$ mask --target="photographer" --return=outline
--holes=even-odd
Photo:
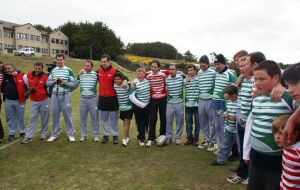
[[[57,65],[51,72],[46,83],[48,87],[52,87],[51,104],[52,115],[53,121],[53,128],[51,136],[47,141],[50,142],[55,141],[59,137],[60,127],[60,122],[59,124],[60,116],[60,112],[62,112],[64,117],[65,122],[67,129],[67,135],[70,142],[75,142],[74,131],[74,125],[72,119],[72,105],[70,92],[78,86],[78,85],[74,77],[73,71],[68,67],[64,65],[65,58],[64,54],[57,54],[56,59]]]
[[[48,75],[50,75],[51,71],[57,66],[57,63],[55,59],[52,63],[51,65],[51,63],[47,64],[49,63],[46,64],[47,68]],[[48,89],[48,96],[51,98],[53,87],[54,86],[49,86]]]
[[[25,139],[21,143],[25,144],[29,143],[34,135],[37,121],[40,113],[41,117],[41,140],[46,140],[47,136],[48,129],[49,111],[49,101],[47,91],[46,83],[48,78],[47,74],[43,72],[43,64],[39,62],[38,62],[34,64],[34,71],[29,72],[25,75],[23,77],[24,83],[27,85],[28,89],[24,94],[26,98],[30,98],[31,102],[30,109],[30,119],[28,127],[26,132]]]
[[[5,67],[5,71],[2,86],[3,100],[5,101],[6,123],[6,124],[8,128],[8,135],[9,133],[8,140],[10,141],[14,140],[16,132],[16,128],[18,128],[19,132],[21,138],[24,138],[25,134],[25,124],[24,120],[25,106],[26,99],[24,95],[26,91],[26,87],[23,80],[23,73],[14,71],[16,70],[13,64],[6,64]]]

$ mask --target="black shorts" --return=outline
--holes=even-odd
[[[133,116],[133,110],[132,109],[130,110],[124,111],[120,111],[120,117],[118,117],[122,120],[127,119],[131,120]]]
[[[117,111],[119,107],[118,102],[117,96],[107,97],[105,97],[99,96],[98,101],[98,109],[101,111]]]

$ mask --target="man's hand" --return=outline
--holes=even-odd
[[[279,102],[281,99],[286,89],[279,83],[280,84],[278,84],[272,89],[271,94],[271,98],[273,102]]]
[[[127,88],[128,86],[127,80],[124,80],[122,83],[121,87],[123,88]]]
[[[288,120],[285,127],[283,131],[283,137],[285,142],[285,146],[289,146],[292,145],[292,144],[295,139],[294,140],[295,133],[294,135],[295,127],[300,117],[300,106],[292,115]]]
[[[78,74],[81,75],[84,73],[84,69],[81,69]]]
[[[243,76],[241,75],[237,78],[236,82],[236,86],[240,88],[241,87],[242,79],[243,81]]]

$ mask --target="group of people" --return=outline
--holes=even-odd
[[[174,141],[177,145],[181,144],[181,139],[185,118],[187,136],[183,144],[187,145],[194,144],[201,150],[214,151],[217,156],[211,164],[215,166],[220,166],[225,164],[232,153],[239,154],[239,164],[235,170],[236,174],[227,178],[227,182],[235,184],[241,183],[248,184],[248,189],[300,189],[300,121],[300,108],[297,107],[300,102],[300,63],[295,64],[286,69],[283,73],[277,63],[266,59],[263,53],[259,52],[249,53],[243,50],[234,55],[234,65],[227,65],[225,57],[221,54],[217,55],[213,61],[215,68],[211,67],[209,59],[206,55],[201,56],[199,62],[200,70],[193,64],[188,65],[185,73],[178,71],[175,64],[170,64],[168,70],[162,70],[159,61],[153,60],[150,64],[150,71],[140,68],[136,70],[136,78],[130,82],[126,76],[111,65],[111,58],[107,55],[103,55],[101,59],[101,66],[93,72],[93,62],[89,60],[85,61],[84,67],[75,78],[73,70],[63,64],[65,59],[63,54],[56,54],[56,66],[49,74],[43,73],[43,64],[38,62],[34,64],[34,70],[25,74],[15,69],[14,65],[0,63],[1,72],[0,77],[1,90],[5,104],[6,121],[8,129],[8,141],[14,140],[17,128],[24,144],[29,143],[33,138],[39,113],[41,117],[41,140],[54,141],[59,138],[60,130],[60,113],[62,112],[67,130],[67,135],[70,142],[75,142],[72,114],[71,92],[80,85],[80,141],[85,141],[87,137],[87,119],[89,113],[95,142],[99,142],[99,120],[103,127],[103,134],[101,142],[107,144],[111,130],[113,144],[118,144],[118,111],[124,126],[124,136],[122,140],[122,145],[127,146],[130,140],[129,132],[131,120],[134,114],[138,133],[137,138],[139,146],[151,147],[156,141],[156,125],[159,112],[160,124],[159,136],[166,135],[165,145],[169,145]],[[24,118],[25,104],[27,98],[31,99],[29,124],[25,132]],[[52,133],[47,140],[48,124],[50,107],[52,112],[53,124]],[[3,139],[3,129],[0,119],[0,139]],[[173,124],[174,118],[176,122],[175,135],[173,135]],[[203,141],[199,142],[200,130],[203,134]],[[49,88],[51,93],[49,103]],[[97,83],[99,86],[97,95]]]

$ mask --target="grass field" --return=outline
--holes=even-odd
[[[164,190],[168,189],[231,190],[238,190],[245,189],[245,185],[231,185],[226,182],[226,177],[232,175],[229,169],[235,167],[238,162],[230,163],[220,167],[210,166],[210,162],[216,157],[213,154],[206,151],[200,151],[194,146],[175,145],[175,144],[165,147],[150,147],[152,148],[140,147],[137,145],[136,134],[137,134],[134,120],[132,120],[130,132],[131,141],[127,148],[120,145],[113,145],[111,141],[105,145],[93,141],[91,133],[91,128],[89,128],[89,139],[85,142],[79,142],[80,123],[79,118],[79,90],[77,89],[72,93],[73,119],[77,133],[75,143],[69,143],[67,140],[65,127],[62,116],[61,121],[62,132],[59,139],[52,143],[39,140],[39,131],[36,135],[32,142],[26,145],[21,144],[19,139],[12,142],[7,142],[7,131],[5,123],[4,105],[2,108],[1,116],[5,131],[5,140],[0,146],[0,189],[130,189],[160,189]],[[25,58],[0,55],[0,59],[5,63],[12,63],[25,72],[32,70],[34,61],[51,62],[53,58]],[[83,60],[66,59],[66,65],[72,68],[75,74],[82,68]],[[135,75],[123,68],[120,68],[131,80]],[[119,135],[122,139],[123,129],[120,121],[119,123]],[[49,120],[49,133],[51,132],[52,126],[52,119]],[[26,111],[26,125],[28,122],[29,116],[29,112]],[[100,62],[95,60],[95,67],[99,66]],[[31,102],[30,101],[26,103],[27,111]],[[181,139],[185,139],[185,131]],[[38,131],[40,128],[40,123],[38,123]],[[100,125],[100,137],[102,132]]]

